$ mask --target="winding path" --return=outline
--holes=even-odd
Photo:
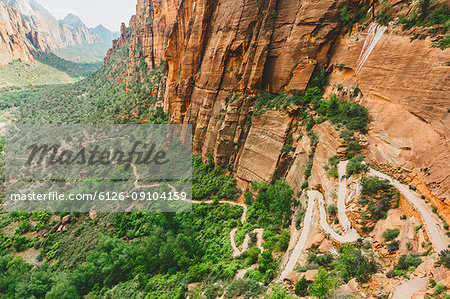
[[[438,252],[449,248],[448,247],[449,241],[447,236],[443,233],[442,226],[441,220],[435,217],[430,209],[423,201],[420,197],[415,194],[406,186],[398,181],[383,173],[378,171],[371,168],[369,173],[382,179],[386,179],[401,192],[420,214],[423,220],[425,229],[426,230],[434,248]]]
[[[346,204],[356,192],[352,191],[346,201],[347,186],[346,167],[349,161],[343,161],[338,164],[338,178],[340,179],[338,191],[338,201],[337,199],[338,216],[339,222],[343,229],[346,234],[344,235],[340,235],[333,230],[330,226],[327,221],[327,214],[325,208],[325,204],[322,193],[318,193],[318,198],[320,217],[320,224],[323,230],[328,234],[335,240],[341,243],[352,242],[357,241],[360,236],[354,228],[350,230],[351,224],[346,213]]]
[[[280,276],[279,280],[283,280],[287,275],[289,273],[293,271],[298,259],[303,251],[306,245],[309,235],[313,232],[314,228],[315,219],[315,215],[313,214],[313,210],[316,197],[320,192],[310,190],[307,194],[308,194],[308,203],[307,210],[304,217],[303,227],[298,241],[294,248],[284,269]]]
[[[230,232],[230,240],[233,251],[233,257],[236,257],[240,255],[248,249],[248,245],[250,242],[250,237],[249,233],[246,234],[242,245],[242,251],[236,246],[235,237],[238,228],[233,228]],[[176,188],[171,184],[158,182],[146,184],[140,184],[139,179],[141,175],[138,171],[136,165],[131,164],[135,178],[136,178],[134,184],[136,188],[140,188],[147,187],[145,188],[160,186],[158,185],[166,184],[170,187],[172,192],[177,192]],[[243,207],[243,212],[240,220],[243,225],[246,221],[247,215],[247,205],[243,203],[239,203],[231,201],[222,200],[218,203],[224,204],[228,204],[234,206],[239,206]],[[259,228],[252,231],[257,234],[257,246],[262,252],[264,249],[262,246],[262,236],[265,229]],[[202,204],[200,203],[211,204],[215,202],[212,200],[202,201],[187,199],[186,202],[194,204]]]
[[[250,238],[249,233],[246,234],[242,245],[242,250],[238,250],[240,249],[236,246],[235,239],[235,235],[238,229],[239,228],[233,228],[230,232],[230,239],[233,250],[233,257],[236,257],[248,250],[248,245],[250,241]],[[257,234],[257,246],[262,252],[264,249],[262,246],[262,235],[264,231],[265,230],[260,228],[258,229],[254,229],[252,232]]]
[[[426,287],[428,283],[428,277],[423,277],[425,278],[415,278],[407,281],[395,287],[394,296],[390,299],[401,299],[412,298],[413,293],[414,293]]]
[[[308,238],[313,231],[315,220],[313,212],[314,203],[317,201],[319,209],[320,218],[319,223],[323,230],[335,240],[340,243],[355,242],[360,236],[356,230],[354,229],[349,230],[346,235],[339,235],[331,228],[327,221],[327,214],[325,208],[325,204],[323,196],[320,192],[313,190],[307,191],[308,197],[308,205],[304,220],[304,225],[298,241],[286,265],[279,278],[279,280],[283,280],[294,268],[301,254],[305,249]],[[338,202],[338,218],[344,230],[351,225],[346,213],[346,205],[347,181],[344,177],[339,183]],[[346,166],[348,161],[338,163],[338,170],[339,178],[343,177],[346,171]],[[355,190],[350,193],[347,201],[358,192]]]

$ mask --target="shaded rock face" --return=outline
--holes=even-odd
[[[302,172],[311,150],[306,136],[294,146],[295,154],[287,157],[278,151],[283,145],[281,139],[294,130],[288,116],[270,112],[252,118],[255,96],[262,90],[278,93],[293,91],[303,93],[314,72],[324,65],[329,72],[331,85],[326,92],[326,97],[337,91],[337,84],[350,88],[357,85],[363,94],[355,99],[367,107],[372,121],[370,126],[367,153],[370,162],[409,169],[440,199],[448,198],[449,185],[448,168],[449,163],[448,132],[449,51],[432,48],[429,40],[416,40],[411,42],[408,34],[394,28],[378,26],[342,35],[339,13],[343,5],[358,5],[353,1],[330,0],[321,1],[265,0],[163,1],[137,0],[137,15],[131,19],[128,28],[123,24],[121,37],[113,43],[115,48],[131,42],[131,55],[136,58],[143,57],[151,68],[164,60],[167,73],[164,108],[173,123],[191,123],[194,130],[193,148],[196,153],[212,153],[217,164],[234,166],[237,176],[246,180],[260,179],[269,181],[277,177],[274,173],[285,159],[294,159],[285,172],[288,182],[298,189],[303,179]],[[320,139],[325,138],[317,149],[310,184],[320,184],[327,189],[318,171],[336,151],[342,151],[342,145],[330,124],[314,128]],[[419,171],[426,167],[432,175]],[[332,67],[342,63],[342,68]],[[270,134],[263,139],[263,133]]]
[[[32,52],[33,47],[27,37],[27,33],[31,30],[22,19],[19,12],[15,9],[0,2],[0,64],[6,64],[14,60],[20,60],[25,62],[29,62],[33,61]]]

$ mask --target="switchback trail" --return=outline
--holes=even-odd
[[[389,180],[391,184],[399,190],[414,207],[421,215],[424,223],[425,230],[426,230],[435,250],[439,252],[448,248],[449,241],[442,229],[443,225],[438,217],[434,217],[432,212],[429,207],[425,204],[421,198],[415,194],[405,185],[385,174],[371,168],[369,173],[382,179]]]
[[[316,197],[320,192],[310,190],[307,194],[308,194],[308,203],[307,210],[304,217],[303,226],[300,237],[295,246],[283,271],[280,276],[279,280],[283,280],[287,275],[289,273],[293,271],[298,259],[303,251],[306,245],[306,240],[307,242],[309,236],[312,232],[314,228],[315,219],[315,215],[313,214],[313,210]]]

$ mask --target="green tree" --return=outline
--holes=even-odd
[[[267,299],[293,299],[296,298],[292,296],[288,294],[288,293],[284,287],[278,285],[274,285],[272,288],[271,292],[264,297]]]
[[[318,270],[318,274],[315,277],[315,282],[309,287],[308,292],[310,296],[315,297],[320,299],[324,298],[328,298],[331,294],[331,293],[337,286],[337,282],[335,278],[324,269],[325,268],[320,267]]]
[[[249,266],[254,264],[258,261],[258,257],[261,251],[258,247],[253,247],[249,249],[247,253],[247,260],[246,262]]]
[[[301,297],[303,297],[307,296],[308,292],[308,288],[310,283],[306,280],[305,276],[301,276],[303,277],[295,284],[295,294]]]
[[[383,233],[383,238],[387,241],[391,241],[395,239],[399,234],[400,233],[399,229],[395,228],[397,229],[386,229]]]

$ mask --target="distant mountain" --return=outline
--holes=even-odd
[[[84,24],[79,17],[73,14],[68,14],[63,20],[59,20],[59,22],[68,26],[75,28],[81,26],[85,25]]]
[[[120,37],[120,33],[118,32],[113,32],[106,28],[102,25],[101,24],[94,28],[90,28],[90,30],[98,35],[103,41],[105,43],[111,46],[112,40],[116,39]]]
[[[71,21],[76,20],[73,24],[77,26],[68,26],[57,21],[56,18],[41,5],[34,0],[0,0],[7,5],[16,8],[20,13],[23,20],[27,23],[30,28],[38,33],[40,38],[40,42],[44,43],[45,47],[39,44],[39,47],[50,51],[68,46],[79,45],[83,43],[102,43],[101,39],[94,33],[89,31],[85,25],[75,16],[67,18]],[[79,24],[75,24],[78,20]]]
[[[8,26],[8,36],[14,36],[12,46],[20,45],[20,51],[16,51],[8,50],[6,45],[3,50],[0,47],[0,56],[3,56],[0,63],[4,63],[16,59],[19,52],[25,53],[24,48],[31,48],[26,44],[31,42],[32,46],[30,52],[34,50],[38,52],[52,52],[64,50],[66,48],[70,48],[70,54],[78,47],[85,49],[85,45],[91,45],[90,49],[98,50],[103,52],[105,48],[105,44],[110,46],[110,41],[106,42],[84,24],[79,17],[72,14],[67,15],[63,20],[59,21],[48,11],[44,7],[34,0],[0,0],[1,2],[7,5],[3,7],[2,28],[4,32],[3,24],[16,24]],[[65,58],[77,61],[78,54],[73,57],[67,57]],[[21,41],[19,37],[25,35],[29,42],[25,40]],[[98,52],[92,60],[98,60]],[[20,33],[13,30],[17,27]],[[19,55],[20,58],[28,56],[26,55]],[[17,20],[20,16],[20,21]]]

